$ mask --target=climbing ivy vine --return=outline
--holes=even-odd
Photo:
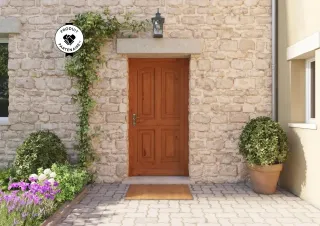
[[[83,166],[88,167],[95,157],[91,142],[91,137],[89,129],[89,120],[90,112],[94,106],[94,101],[90,95],[90,89],[94,81],[98,79],[97,73],[99,66],[102,62],[103,58],[101,54],[101,47],[105,44],[106,40],[112,38],[122,30],[130,30],[134,32],[138,32],[146,29],[150,22],[148,20],[142,21],[137,21],[132,19],[132,15],[128,14],[124,16],[122,21],[118,20],[116,16],[111,16],[109,11],[107,8],[102,14],[93,12],[88,12],[76,15],[75,19],[71,22],[81,30],[84,36],[84,42],[82,46],[66,63],[66,70],[68,75],[76,79],[76,87],[78,91],[74,98],[80,107],[79,116],[78,142],[77,147],[79,154],[79,163]]]

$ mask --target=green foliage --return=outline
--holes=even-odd
[[[47,130],[31,133],[24,143],[18,147],[16,157],[13,164],[14,169],[16,173],[17,178],[22,179],[27,179],[30,174],[37,173],[37,169],[41,167],[46,168],[50,168],[53,163],[65,163],[67,160],[67,153],[65,147],[57,135]]]
[[[105,43],[108,38],[112,38],[122,29],[130,29],[136,32],[145,29],[148,23],[147,21],[138,22],[134,20],[131,20],[131,16],[128,14],[124,16],[124,21],[120,22],[115,16],[111,16],[106,9],[103,15],[97,13],[89,12],[76,15],[76,18],[71,22],[83,32],[84,38],[84,42],[81,48],[76,52],[72,58],[67,61],[66,69],[69,76],[76,78],[78,92],[74,99],[80,104],[80,111],[78,115],[80,120],[78,134],[78,144],[76,148],[79,152],[79,161],[81,165],[88,166],[94,160],[94,156],[91,143],[91,136],[89,133],[89,114],[94,105],[94,101],[89,94],[89,91],[94,81],[98,80],[97,72],[100,64],[102,63],[101,48]]]
[[[14,226],[12,225],[21,226],[40,226],[43,222],[44,220],[39,217],[35,219],[31,220],[26,220],[28,221],[24,224],[20,222],[18,223],[17,223],[17,219],[21,219],[21,213],[16,212],[9,214],[8,213],[7,208],[5,204],[0,204],[0,226]],[[39,209],[39,207],[36,208]],[[33,210],[36,211],[38,210]],[[16,222],[17,224],[15,224]]]
[[[55,172],[56,174],[55,180],[59,183],[59,188],[61,191],[57,194],[56,199],[57,202],[61,203],[68,200],[72,200],[75,196],[76,194],[80,192],[85,185],[89,182],[91,177],[90,175],[85,168],[70,165],[54,164],[53,164],[51,168],[51,170]]]
[[[10,178],[12,175],[12,170],[9,168],[5,168],[7,169],[0,169],[0,188],[2,191],[6,191],[8,189],[9,181],[10,183]]]
[[[6,43],[0,43],[0,100],[1,102],[3,97],[3,101],[6,101],[7,101],[8,97],[8,44]],[[0,103],[0,106],[7,105],[6,103],[2,104]],[[0,111],[1,113],[1,109]]]
[[[6,43],[0,43],[0,76],[7,76],[8,74],[8,44]]]
[[[283,163],[287,159],[288,151],[287,138],[286,134],[278,123],[274,121],[268,117],[263,116],[250,120],[244,128],[240,137],[239,148],[240,152],[246,159],[249,164],[262,165],[270,165]]]

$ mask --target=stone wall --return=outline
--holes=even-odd
[[[13,158],[16,148],[30,132],[44,128],[51,129],[57,133],[72,152],[72,146],[75,141],[77,116],[75,107],[70,96],[76,91],[72,86],[72,81],[64,74],[64,54],[57,49],[54,43],[54,35],[57,29],[77,14],[86,11],[102,11],[104,6],[108,6],[113,14],[133,13],[137,19],[151,19],[158,8],[165,18],[165,38],[203,38],[203,54],[191,56],[190,67],[190,105],[189,110],[190,132],[190,163],[190,175],[192,180],[200,182],[233,182],[243,180],[246,175],[243,159],[238,153],[237,144],[241,129],[247,120],[260,115],[270,115],[271,111],[271,0],[71,0],[67,1],[57,0],[4,0],[0,9],[0,18],[11,16],[18,17],[23,23],[22,32],[18,35],[10,35],[9,46],[10,58],[9,62],[10,126],[0,126],[0,160],[2,165]],[[91,118],[92,129],[100,135],[94,139],[94,147],[101,159],[95,164],[98,171],[98,182],[120,181],[127,176],[128,148],[127,123],[128,95],[128,68],[126,56],[116,54],[115,41],[106,43],[103,53],[107,56],[99,75],[101,79],[95,84],[92,93],[97,103]],[[145,33],[142,37],[150,37],[151,33]]]

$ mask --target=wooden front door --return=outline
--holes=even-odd
[[[188,99],[189,83],[188,79],[189,59],[129,59],[129,160],[129,176],[161,176],[188,176]]]

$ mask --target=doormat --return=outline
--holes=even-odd
[[[152,185],[130,185],[126,195],[125,200],[193,200],[193,197],[190,191],[190,189],[188,185],[165,185],[161,184],[161,185],[154,184]]]

